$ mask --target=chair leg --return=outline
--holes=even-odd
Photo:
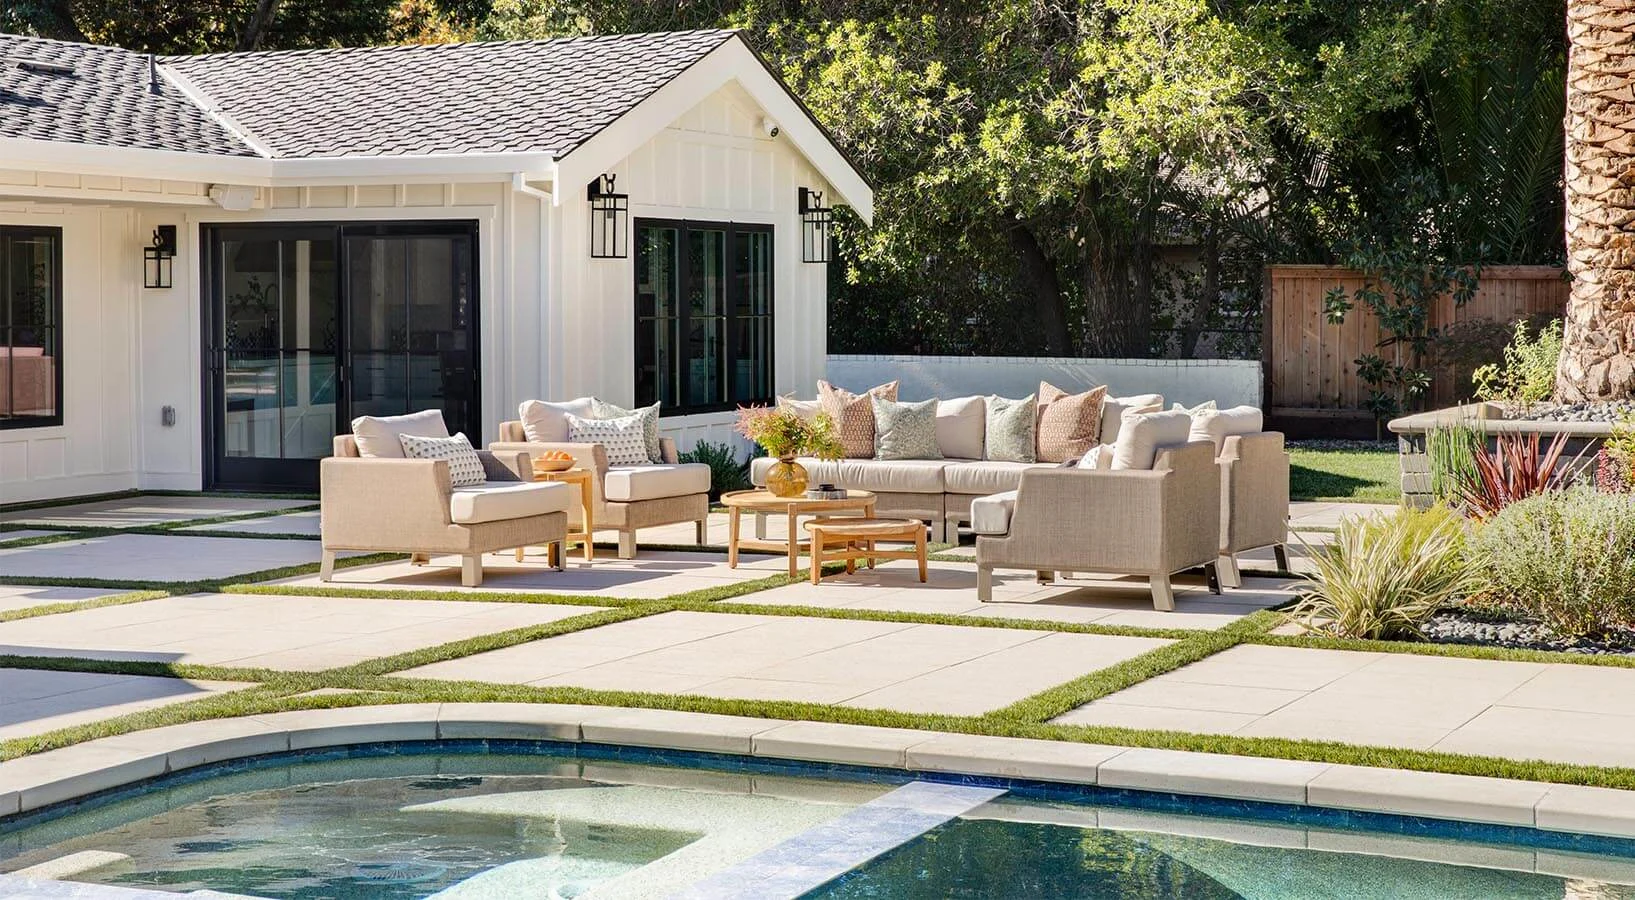
[[[760,512],[754,513],[754,532],[756,540],[764,541],[767,540],[767,523],[768,517],[766,513]]]
[[[1218,580],[1222,587],[1234,589],[1241,588],[1242,584],[1241,573],[1234,553],[1222,553],[1214,563]]]
[[[336,557],[335,551],[329,550],[323,550],[321,554],[321,559],[319,577],[321,582],[329,582],[333,580]]]
[[[941,543],[945,542],[948,528],[948,523],[945,518],[933,516],[930,522],[930,541],[934,543]]]
[[[695,523],[696,533],[696,543],[700,546],[705,546],[708,542],[708,519],[700,519]]]
[[[1169,575],[1155,575],[1150,577],[1150,586],[1154,608],[1160,611],[1174,611],[1175,602]]]
[[[1055,580],[1055,571],[1039,570],[1035,573],[1039,584],[1052,584]]]
[[[428,565],[430,557],[428,553],[412,553],[410,560],[411,565],[420,566]]]
[[[565,540],[557,542],[553,545],[555,549],[555,561],[554,570],[560,572],[565,571],[565,560],[568,550],[568,546]]]
[[[483,577],[482,554],[467,554],[462,557],[462,584],[466,587],[479,587],[482,583]]]
[[[1211,593],[1215,595],[1222,595],[1222,584],[1220,574],[1220,562],[1218,558],[1217,559],[1205,564],[1206,582]]]
[[[1288,558],[1287,545],[1280,543],[1273,546],[1274,552],[1276,562],[1280,571],[1286,572],[1291,571]]]
[[[635,531],[619,531],[617,558],[628,560],[636,557],[636,538]]]
[[[993,572],[992,568],[979,563],[977,571],[977,591],[979,602],[987,603],[992,601],[993,587]]]

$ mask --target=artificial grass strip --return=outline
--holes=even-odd
[[[56,614],[129,604],[171,596],[167,591],[133,591],[81,601],[69,601],[45,604],[7,611],[0,611],[0,623]]]
[[[288,507],[233,513],[136,527],[143,530],[164,533],[208,525],[227,524],[304,512],[316,511],[320,509],[319,504],[302,504]]]
[[[222,667],[152,660],[122,660],[61,656],[34,656],[23,654],[0,654],[0,668],[173,678],[201,681],[220,681],[254,683],[270,683],[301,676],[316,677],[316,673],[289,673],[271,669]]]
[[[1603,654],[1586,654],[1480,645],[1441,643],[1422,641],[1392,641],[1340,638],[1317,635],[1289,635],[1263,634],[1251,638],[1247,642],[1274,646],[1416,655],[1517,662],[1635,668],[1635,655]]]
[[[614,623],[670,611],[673,607],[669,603],[660,602],[643,605],[601,610],[546,623],[484,635],[370,660],[325,672],[325,687],[357,687],[353,680],[360,676],[379,675],[467,657]]]
[[[348,587],[250,584],[232,584],[222,588],[221,593],[254,595],[453,602],[477,602],[582,606],[625,606],[652,603],[651,599],[622,598],[596,595],[573,595],[544,592],[414,589],[398,588],[372,589],[364,587]]]

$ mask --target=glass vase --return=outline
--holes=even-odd
[[[808,474],[806,469],[791,456],[783,456],[769,468],[767,475],[767,489],[776,496],[786,498],[804,495],[808,485]]]

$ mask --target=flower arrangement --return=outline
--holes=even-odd
[[[826,413],[821,413],[809,420],[792,411],[765,406],[739,407],[736,432],[760,446],[770,455],[784,460],[802,454],[825,459],[837,459],[843,455],[843,450],[835,433],[833,419]]]

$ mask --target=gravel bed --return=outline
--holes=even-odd
[[[1523,418],[1527,420],[1545,421],[1618,423],[1628,417],[1635,414],[1635,401],[1625,400],[1580,403],[1568,405],[1541,405],[1530,410]]]
[[[1541,623],[1522,621],[1496,621],[1457,611],[1442,611],[1432,616],[1422,628],[1426,639],[1435,643],[1478,645],[1596,655],[1635,655],[1635,631],[1614,632],[1602,640],[1561,636]]]

